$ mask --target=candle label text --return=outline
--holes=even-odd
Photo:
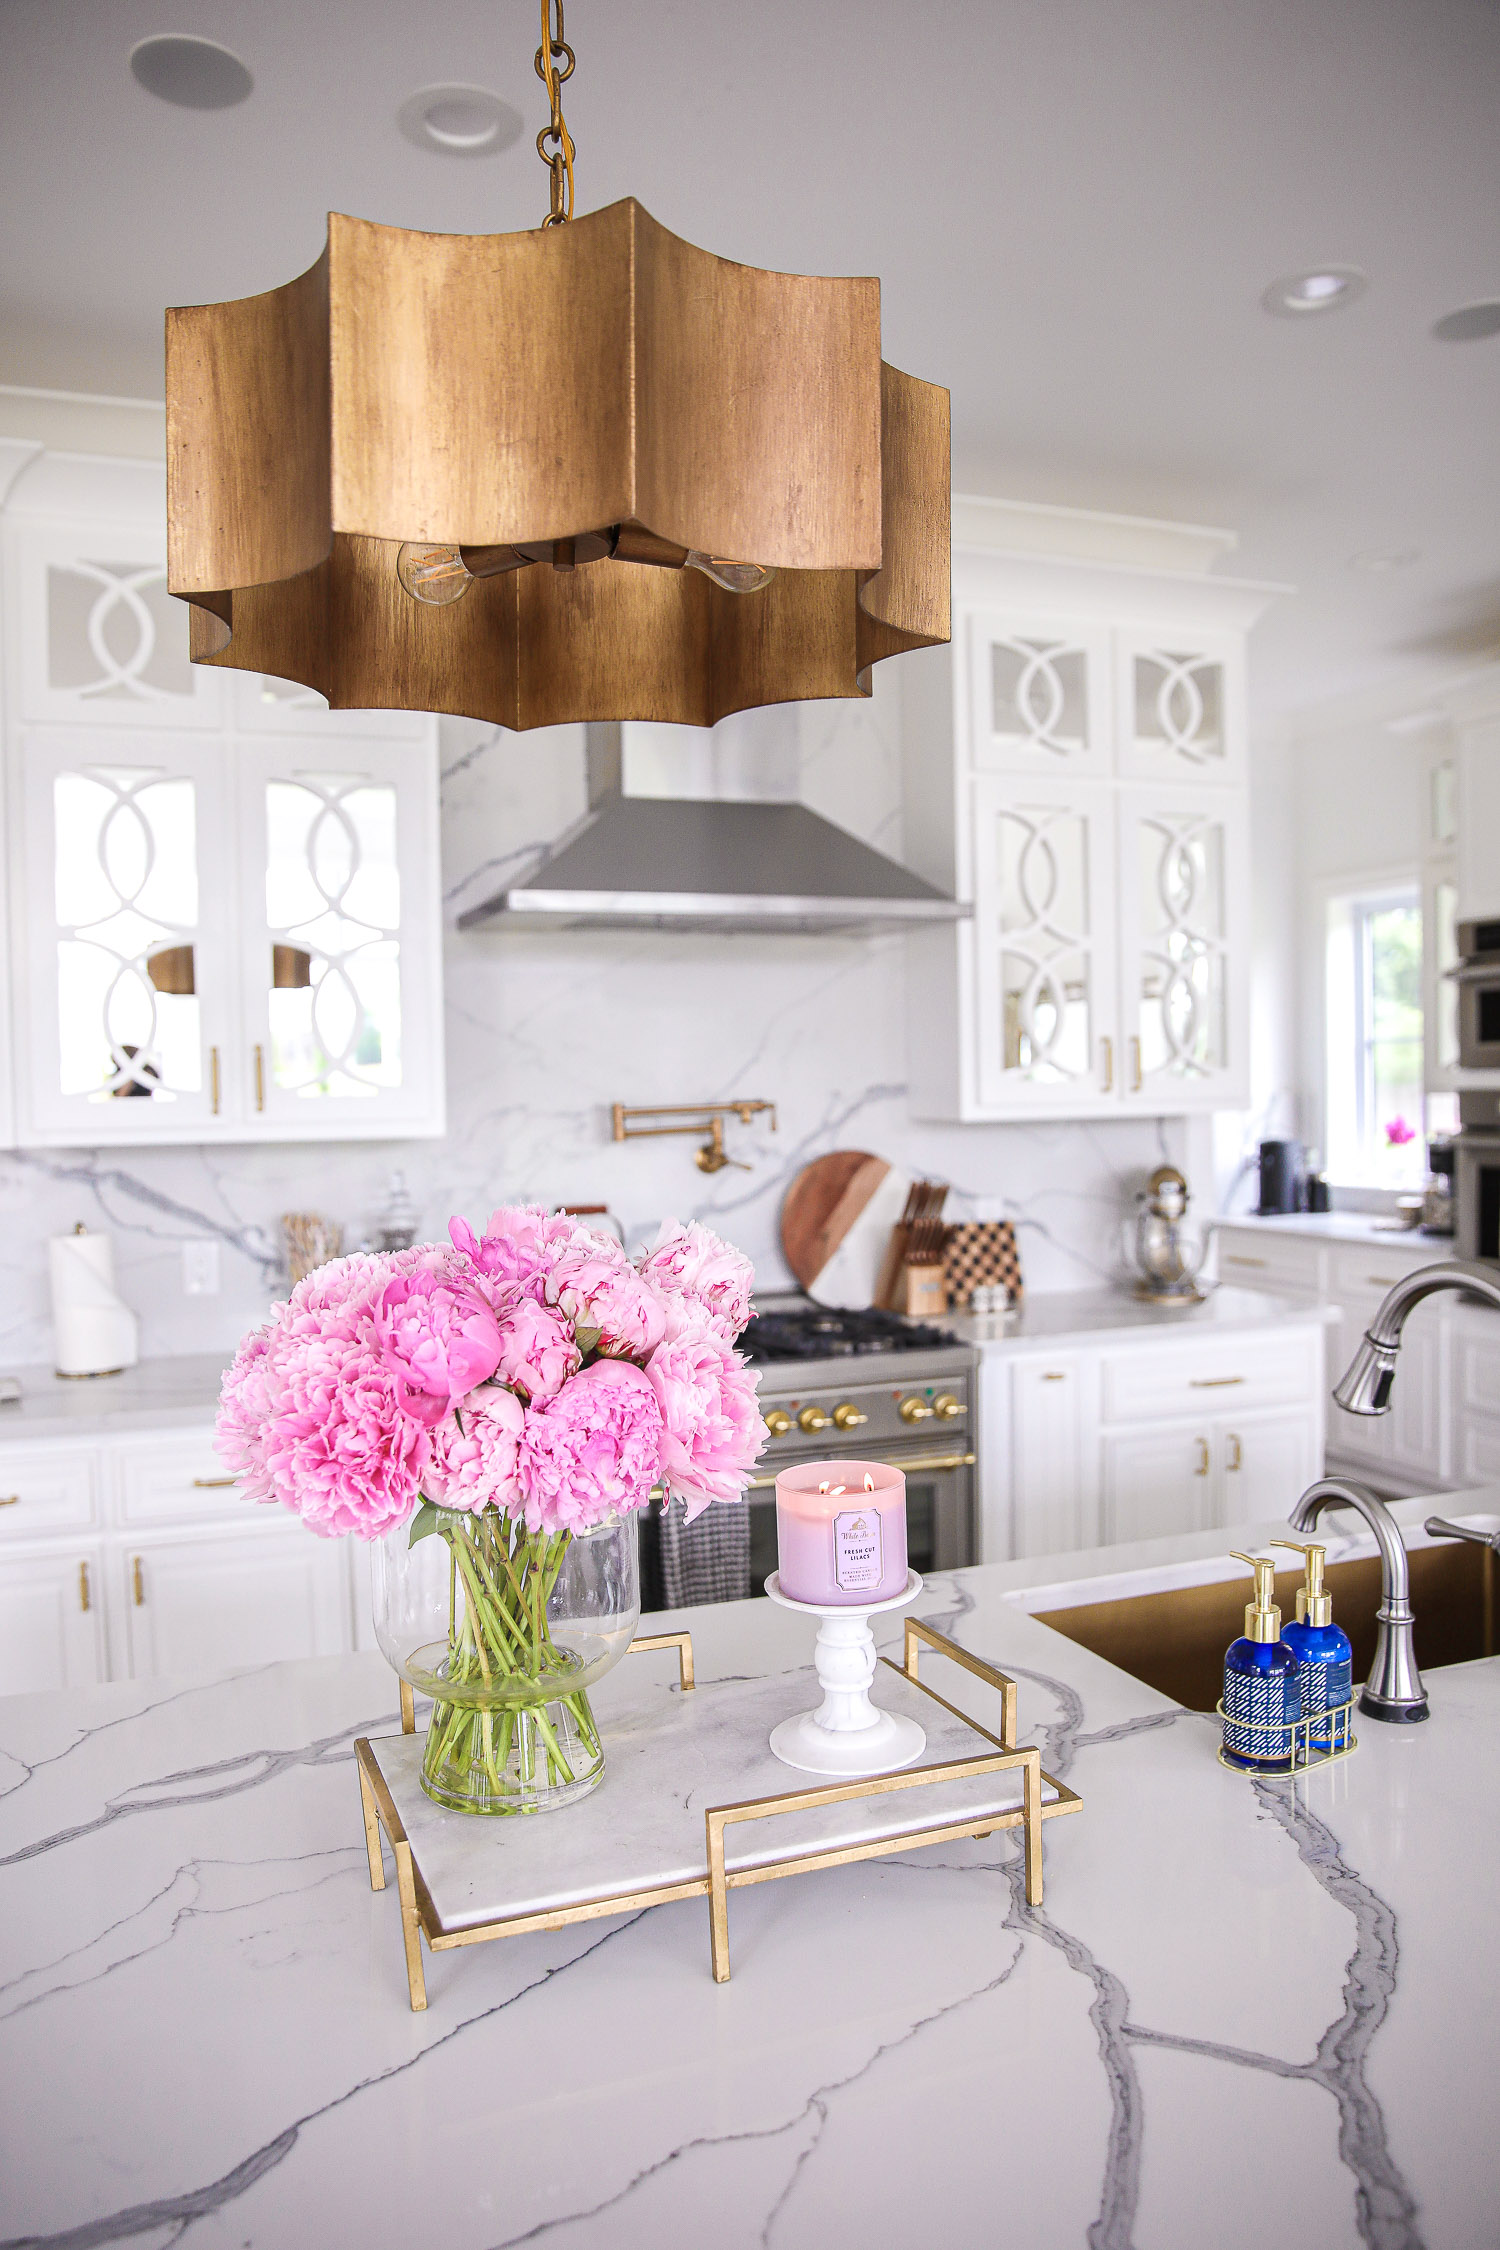
[[[881,1520],[875,1510],[855,1510],[834,1515],[835,1579],[841,1591],[850,1592],[870,1590],[878,1587],[883,1575]]]

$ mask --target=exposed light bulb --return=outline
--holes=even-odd
[[[687,550],[685,566],[699,571],[722,589],[732,593],[746,593],[760,590],[775,576],[774,568],[712,556],[698,550]]]
[[[473,581],[457,546],[425,543],[405,543],[399,549],[396,566],[399,582],[410,596],[430,606],[444,606],[460,598]]]

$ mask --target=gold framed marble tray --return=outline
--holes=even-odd
[[[620,1665],[590,1692],[607,1737],[607,1773],[592,1795],[554,1815],[498,1820],[447,1813],[426,1798],[419,1784],[421,1749],[410,1699],[403,1694],[403,1734],[355,1741],[372,1889],[386,1888],[382,1834],[394,1859],[411,2008],[427,2007],[422,1940],[433,1953],[684,1899],[708,1897],[713,1978],[729,1979],[728,1892],[739,1887],[1016,1826],[1023,1829],[1026,1896],[1033,1905],[1042,1902],[1042,1822],[1081,1809],[1078,1795],[1042,1771],[1038,1749],[1016,1744],[1016,1683],[929,1625],[908,1618],[902,1664],[882,1658],[881,1705],[920,1718],[928,1744],[921,1762],[886,1774],[786,1787],[787,1769],[769,1750],[770,1730],[807,1702],[806,1676],[796,1671],[696,1685],[688,1632],[634,1640],[629,1653],[676,1652],[677,1678],[663,1665]],[[923,1643],[1000,1693],[999,1734],[971,1719],[918,1677],[918,1654]]]

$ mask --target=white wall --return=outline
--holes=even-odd
[[[785,1283],[775,1224],[788,1178],[816,1152],[858,1145],[953,1181],[955,1211],[1018,1217],[1029,1286],[1047,1291],[1096,1285],[1115,1267],[1120,1226],[1138,1184],[1163,1156],[1190,1163],[1182,1126],[1150,1122],[946,1128],[912,1122],[905,1097],[905,950],[902,938],[688,937],[648,933],[462,934],[451,928],[445,946],[450,1135],[437,1144],[0,1155],[0,1363],[44,1362],[50,1349],[43,1243],[79,1220],[115,1231],[120,1287],[141,1316],[143,1351],[229,1350],[271,1294],[264,1254],[282,1210],[319,1209],[343,1222],[352,1240],[367,1226],[393,1166],[403,1167],[430,1236],[457,1210],[481,1219],[498,1200],[607,1201],[637,1236],[671,1213],[708,1218],[751,1254],[763,1287]],[[497,888],[585,808],[581,729],[516,736],[463,722],[444,722],[444,876],[450,919]],[[888,851],[900,850],[899,665],[880,667],[872,703],[804,706],[799,719],[801,790],[806,801]],[[694,1168],[690,1140],[611,1144],[607,1105],[721,1100],[736,1094],[777,1103],[780,1131],[730,1129],[731,1151],[752,1165],[707,1179]],[[222,1290],[216,1298],[183,1296],[180,1243],[208,1232],[222,1240]]]

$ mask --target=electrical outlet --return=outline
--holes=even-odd
[[[219,1245],[213,1237],[186,1240],[182,1246],[183,1293],[190,1295],[216,1295],[220,1290]]]

